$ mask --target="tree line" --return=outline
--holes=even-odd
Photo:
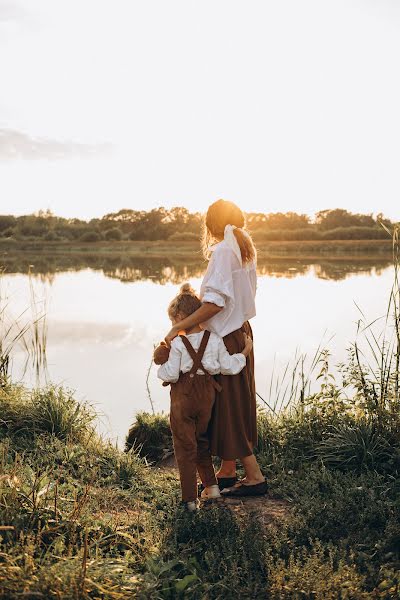
[[[17,240],[74,241],[95,242],[100,241],[145,240],[198,240],[201,230],[202,216],[199,212],[193,213],[183,207],[166,208],[162,207],[146,211],[124,209],[87,221],[75,218],[65,218],[56,216],[49,210],[22,216],[0,215],[0,238]],[[247,213],[247,225],[256,241],[283,240],[385,239],[389,236],[384,228],[390,228],[394,224],[382,215],[362,214],[352,213],[345,209],[328,209],[317,212],[314,219],[307,215],[293,212],[279,213]]]

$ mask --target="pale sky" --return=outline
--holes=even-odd
[[[24,214],[48,207],[58,215],[89,218],[122,208],[149,209],[158,206],[184,205],[200,212],[220,196],[234,201],[247,211],[294,211],[312,214],[319,209],[342,207],[355,212],[382,212],[399,221],[400,215],[400,2],[393,0],[0,0],[0,213]]]

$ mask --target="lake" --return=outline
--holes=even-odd
[[[1,278],[1,294],[4,307],[7,298],[9,318],[18,317],[30,306],[31,293],[35,294],[37,312],[45,311],[47,316],[47,346],[48,380],[75,390],[78,398],[94,404],[101,414],[101,431],[122,443],[125,435],[137,411],[152,411],[147,384],[155,412],[168,411],[170,389],[162,387],[157,379],[154,365],[150,367],[153,345],[163,338],[170,326],[166,311],[169,302],[183,282],[188,281],[198,290],[206,264],[199,258],[166,256],[162,258],[87,255],[83,256],[30,255],[23,253],[2,259],[6,271]],[[276,392],[270,389],[270,381],[282,376],[287,364],[294,365],[296,352],[306,354],[309,362],[320,344],[330,349],[332,366],[345,360],[348,348],[355,339],[361,309],[368,321],[384,316],[394,273],[389,257],[367,258],[346,256],[333,258],[303,259],[299,256],[260,260],[257,299],[257,315],[253,322],[257,391],[268,402],[276,401]],[[35,374],[31,367],[24,373],[24,354],[21,348],[15,355],[12,367],[13,378],[34,386]],[[20,319],[22,323],[30,317],[28,310]]]

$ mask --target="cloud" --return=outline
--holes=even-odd
[[[9,129],[0,129],[0,160],[9,161],[19,159],[33,160],[36,159],[49,159],[53,160],[71,158],[84,158],[97,157],[100,155],[108,154],[111,150],[113,146],[109,143],[95,144],[90,145],[66,141],[59,141],[46,138],[40,138],[32,137],[20,131]]]
[[[0,22],[3,21],[19,20],[25,16],[25,13],[20,5],[16,1],[12,2],[5,0],[0,0]]]
[[[83,321],[77,322],[71,321],[49,320],[48,324],[49,338],[52,344],[62,345],[67,343],[94,344],[109,344],[120,347],[131,345],[138,345],[146,336],[146,332],[144,328],[138,328],[132,329],[128,323],[106,323],[98,321],[94,322],[89,322]]]

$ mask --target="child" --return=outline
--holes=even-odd
[[[232,375],[239,373],[244,367],[252,346],[251,338],[244,335],[244,348],[241,353],[230,355],[226,349],[222,338],[216,334],[204,331],[198,325],[172,339],[168,360],[158,370],[158,377],[164,381],[171,383],[171,399],[170,422],[176,459],[178,464],[182,491],[182,500],[187,510],[192,511],[198,509],[197,490],[197,470],[204,487],[201,497],[205,499],[219,498],[220,494],[210,454],[207,431],[215,398],[215,390],[221,388],[213,376],[217,374]],[[173,299],[168,308],[168,314],[174,326],[201,307],[201,301],[189,284],[183,284],[179,294]],[[162,343],[155,351],[155,360],[159,361],[168,356]]]

